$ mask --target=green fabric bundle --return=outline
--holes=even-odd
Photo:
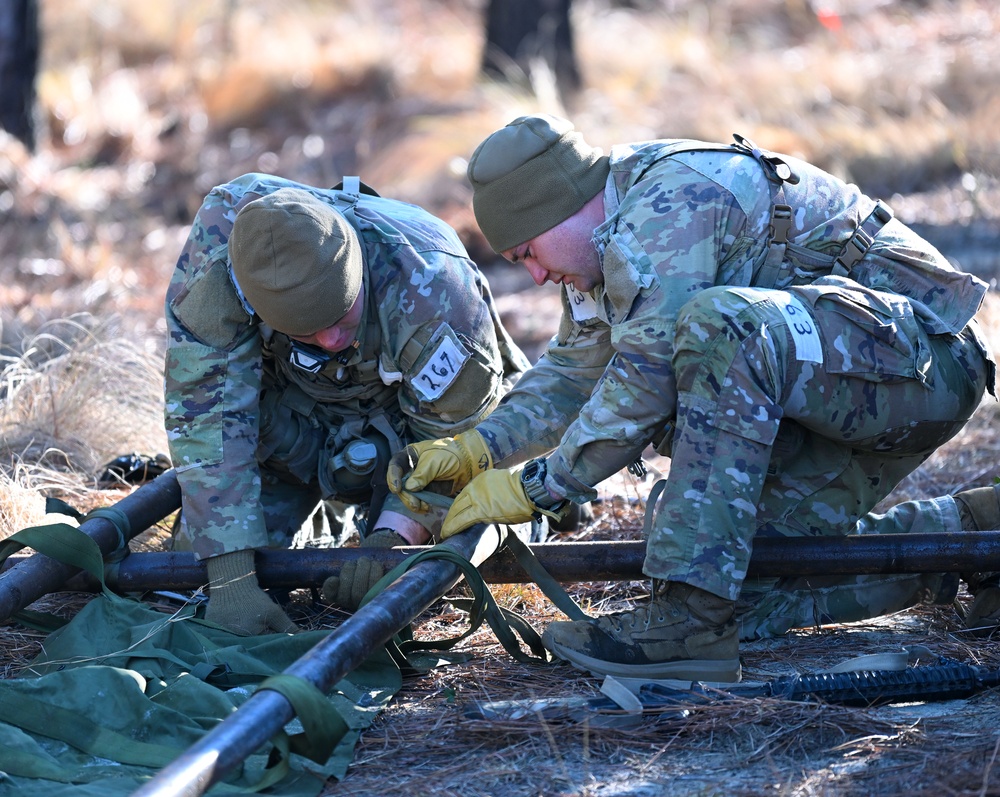
[[[240,706],[263,680],[282,671],[320,641],[329,631],[242,638],[193,618],[190,606],[170,616],[128,599],[96,598],[67,625],[50,635],[41,654],[22,676],[0,682],[0,792],[15,786],[17,795],[129,795]],[[384,651],[339,683],[325,701],[342,719],[332,721],[340,737],[329,758],[318,764],[293,752],[279,769],[267,769],[268,749],[249,757],[240,771],[213,789],[213,793],[246,793],[280,778],[279,794],[293,796],[317,795],[328,777],[342,777],[350,764],[357,738],[401,685],[400,671]],[[285,730],[302,730],[297,718]]]
[[[329,634],[328,630],[243,637],[195,617],[195,607],[189,604],[170,615],[105,589],[102,596],[90,601],[73,619],[47,637],[41,654],[16,678],[0,680],[0,794],[48,797],[112,797],[131,794],[236,710],[258,687],[276,689],[292,703],[297,715],[272,742],[273,746],[248,757],[242,767],[212,789],[212,794],[244,794],[276,786],[275,792],[293,797],[318,795],[326,779],[345,775],[358,737],[402,685],[401,671],[384,647],[325,695],[306,680],[282,673]],[[85,569],[103,582],[103,561],[96,542],[68,523],[23,529],[0,543],[0,561],[25,546]]]

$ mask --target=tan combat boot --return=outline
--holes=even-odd
[[[556,622],[549,625],[542,636],[543,643],[554,655],[596,675],[611,675],[624,678],[669,679],[732,683],[741,680],[737,629],[733,618],[735,603],[690,585],[678,582],[654,581],[652,601],[646,606],[585,621]]]
[[[994,572],[962,574],[974,599],[965,619],[966,627],[977,636],[988,636],[995,632],[1000,624],[1000,573]],[[1000,484],[960,492],[954,496],[964,530],[977,531],[987,531],[1000,530]]]

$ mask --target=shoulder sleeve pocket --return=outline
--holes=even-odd
[[[191,280],[171,303],[171,311],[188,332],[202,342],[220,348],[228,348],[240,338],[252,320],[243,307],[229,276],[227,259],[223,248],[215,261],[208,269],[193,276]]]

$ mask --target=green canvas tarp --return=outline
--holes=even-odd
[[[65,626],[47,636],[43,651],[20,676],[0,682],[0,794],[100,797],[129,794],[238,708],[265,679],[283,671],[330,631],[309,631],[291,635],[240,637],[196,619],[190,605],[170,616],[131,599],[101,596],[91,601]],[[294,797],[318,794],[326,779],[345,775],[359,734],[401,686],[400,670],[383,649],[324,696],[312,687],[326,726],[335,736],[331,757],[317,763],[279,743],[248,758],[243,767],[208,793],[213,794],[253,793],[263,784],[280,779],[264,792]],[[303,730],[298,718],[285,728],[290,735]]]

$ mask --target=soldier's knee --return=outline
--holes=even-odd
[[[742,289],[738,292],[726,286],[714,286],[699,292],[680,309],[675,334],[675,367],[679,370],[702,362],[709,350],[732,349],[740,345],[743,339],[760,331],[760,320],[754,312],[755,303],[744,296],[747,289]]]
[[[714,286],[700,291],[682,306],[678,314],[677,329],[678,337],[690,337],[695,346],[699,342],[706,343],[733,324],[739,322],[756,303],[753,295],[757,289],[735,288],[725,286]]]
[[[745,385],[755,384],[776,402],[779,398],[789,359],[793,353],[788,335],[776,331],[787,326],[781,311],[784,292],[762,289],[715,286],[702,291],[683,306],[679,314],[675,337],[674,368],[680,390],[700,391],[698,385],[708,380],[720,390],[727,377]]]

